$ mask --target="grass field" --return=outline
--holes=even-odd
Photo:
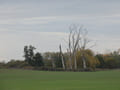
[[[105,71],[93,72],[51,72],[39,71],[21,70],[14,70],[4,69],[0,69],[0,90],[120,90],[120,70]]]

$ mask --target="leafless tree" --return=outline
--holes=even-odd
[[[72,64],[72,59],[74,62],[73,66],[74,64],[74,69],[77,69],[77,64],[76,55],[78,51],[78,49],[81,53],[82,60],[83,64],[83,68],[86,69],[87,68],[85,56],[85,52],[84,52],[87,46],[90,41],[87,37],[87,30],[82,27],[82,26],[73,25],[69,27],[70,33],[69,31],[68,42],[68,47],[67,51],[69,55],[69,59],[70,69],[73,69]]]
[[[77,69],[77,65],[76,54],[78,50],[79,42],[81,38],[80,35],[80,29],[78,30],[77,26],[73,25],[74,26],[70,26],[69,29],[70,30],[68,42],[68,47],[67,51],[69,55],[70,69],[73,69],[72,64],[72,60],[74,60],[74,69]]]

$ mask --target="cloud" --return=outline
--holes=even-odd
[[[30,18],[24,18],[20,19],[22,18],[14,19],[2,19],[0,22],[0,24],[12,25],[21,24],[31,24],[29,25],[34,24],[46,24],[55,20],[57,18],[55,17],[32,17]]]
[[[91,15],[87,14],[89,15],[80,15],[66,16],[51,16],[37,17],[20,18],[14,19],[1,19],[0,24],[12,25],[21,24],[27,25],[42,24],[47,24],[53,22],[61,22],[65,21],[63,22],[74,21],[78,21],[76,22],[80,21],[85,22],[86,20],[86,24],[87,23],[89,23],[91,22],[89,20],[92,20],[91,24],[92,23],[98,22],[100,23],[101,21],[102,25],[104,22],[104,24],[109,23],[120,23],[119,19],[120,17],[120,15],[119,14],[107,15]],[[89,22],[87,22],[88,21],[89,21]]]
[[[55,18],[57,17],[52,17],[54,16],[50,17],[36,17],[26,18],[22,18],[24,19],[20,21],[23,21],[20,23],[25,24],[46,24],[51,22],[57,19]]]

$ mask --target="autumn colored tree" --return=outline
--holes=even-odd
[[[82,58],[82,54],[84,51],[84,57],[86,61],[86,65],[87,67],[92,69],[95,70],[97,64],[98,65],[99,63],[98,59],[94,56],[94,53],[89,49],[84,50],[83,52],[79,51],[78,51],[76,55],[77,59],[77,62],[80,69],[83,65],[82,66],[83,62],[82,64],[83,61]]]

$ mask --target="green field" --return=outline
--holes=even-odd
[[[120,70],[103,71],[91,72],[50,72],[40,71],[22,70],[16,70],[0,69],[0,90],[120,90]]]

